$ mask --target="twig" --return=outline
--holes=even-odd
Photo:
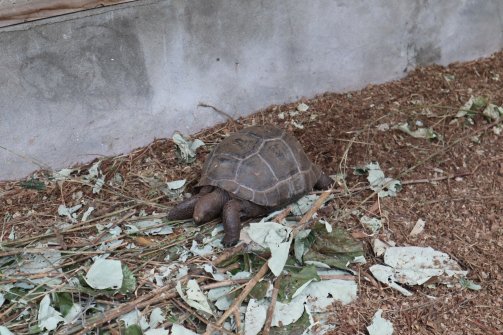
[[[330,189],[325,191],[320,195],[320,196],[314,203],[307,213],[303,216],[299,222],[299,223],[293,230],[293,236],[297,235],[299,231],[305,229],[312,217],[316,212],[324,203],[329,196],[333,191],[334,190]]]
[[[156,302],[174,298],[178,294],[175,288],[171,286],[164,286],[125,304],[119,306],[109,311],[97,320],[83,327],[79,326],[73,329],[68,330],[65,334],[74,334],[83,335],[90,331],[127,313],[137,308],[139,309],[152,304],[156,303]],[[190,276],[186,276],[181,279],[182,283],[187,282]]]
[[[248,282],[248,279],[235,279],[233,280],[225,280],[217,282],[216,282],[202,286],[201,287],[202,290],[208,290],[216,288],[229,286],[236,285],[240,285],[245,283]]]
[[[230,258],[241,252],[245,249],[246,245],[242,243],[232,248],[227,249],[211,263],[215,266],[217,266],[225,261]]]
[[[266,320],[263,328],[263,332],[261,332],[265,335],[269,335],[273,317],[278,294],[281,281],[279,277],[275,279],[275,281],[272,293],[271,302],[269,306],[268,307]]]
[[[47,170],[51,170],[50,166],[32,157],[25,156],[15,152],[5,147],[0,145],[0,149],[2,149],[8,152],[33,164],[38,166],[39,168]]]
[[[225,112],[211,105],[204,103],[199,103],[198,106],[199,107],[211,108],[217,113],[224,116],[228,119],[234,123],[238,123],[232,116]]]
[[[273,221],[279,223],[280,223],[289,215],[291,211],[291,207],[289,206],[288,206],[275,217]]]
[[[501,333],[496,329],[489,326],[483,324],[479,321],[474,319],[468,319],[471,323],[477,326],[486,332],[488,332],[495,335],[501,335]]]
[[[239,308],[242,302],[256,285],[265,275],[268,271],[269,267],[268,266],[268,262],[265,262],[258,272],[256,274],[247,284],[239,295],[234,301],[231,306],[227,309],[221,317],[216,323],[217,326],[221,326],[225,321],[233,312]]]
[[[355,278],[355,276],[351,275],[319,275],[320,279],[325,280],[335,279],[344,280],[354,280]]]

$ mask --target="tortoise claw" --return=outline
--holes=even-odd
[[[235,246],[238,242],[238,240],[236,240],[226,241],[226,240],[225,236],[222,240],[222,243],[225,248],[227,248]]]

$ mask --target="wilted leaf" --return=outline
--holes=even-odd
[[[58,208],[58,214],[61,216],[67,216],[72,222],[76,222],[76,217],[78,216],[74,213],[77,212],[82,206],[82,204],[79,204],[75,206],[68,208],[65,205],[61,204]]]
[[[169,331],[164,329],[150,329],[145,332],[144,331],[144,335],[169,335]]]
[[[14,335],[7,327],[3,326],[0,325],[0,335]]]
[[[482,114],[492,121],[494,121],[498,120],[503,117],[503,107],[497,106],[493,104],[488,104],[486,108],[483,110]]]
[[[54,292],[52,296],[53,298],[55,307],[60,311],[63,316],[67,315],[70,310],[71,310],[73,303],[73,298],[71,294],[67,292]]]
[[[120,289],[123,281],[123,274],[120,260],[114,260],[104,259],[98,258],[93,264],[90,268],[86,275],[85,279],[88,285],[95,289]]]
[[[166,187],[162,188],[162,192],[171,198],[175,198],[181,195],[182,194],[185,188],[186,184],[186,179],[182,179],[180,180],[172,181],[166,183]]]
[[[415,138],[431,139],[435,139],[439,138],[439,134],[437,133],[431,128],[420,127],[415,130],[411,130],[408,124],[409,123],[401,123],[394,127],[395,128],[406,133],[411,136]]]
[[[375,163],[370,163],[364,167],[368,173],[368,177],[367,178],[373,191],[377,192],[379,197],[396,196],[396,193],[400,191],[402,187],[400,181],[391,178],[385,177],[384,173],[377,162],[373,162]]]
[[[38,319],[38,324],[41,329],[44,329],[49,331],[54,330],[57,328],[58,323],[64,322],[64,318],[62,317],[60,312],[56,311],[51,305],[50,307],[51,300],[49,295],[47,293],[41,301],[39,307],[37,321]]]
[[[93,190],[93,194],[96,194],[100,192],[105,182],[105,177],[100,168],[101,162],[102,161],[98,161],[92,165],[88,170],[88,174],[84,176],[84,180],[89,181],[87,182],[92,183],[94,182],[92,192]]]
[[[381,317],[383,310],[379,309],[375,314],[372,320],[372,324],[366,328],[368,329],[369,335],[392,335],[393,333],[393,327],[392,323],[388,320],[386,320]]]
[[[413,294],[396,283],[400,283],[410,285],[421,285],[425,283],[433,277],[437,278],[442,282],[448,283],[451,276],[465,276],[468,272],[461,270],[459,265],[446,254],[435,250],[429,247],[388,247],[385,252],[384,257],[384,263],[387,265],[374,265],[370,267],[370,271],[376,279],[398,290],[403,294],[409,296]]]
[[[87,220],[91,214],[94,210],[94,207],[89,207],[83,214],[81,219],[81,223],[82,222],[88,221]]]
[[[248,229],[248,234],[253,241],[265,248],[271,249],[271,257],[268,262],[269,267],[275,276],[279,276],[286,262],[292,240],[291,228],[282,225],[274,222],[261,222],[257,223],[251,223]]]
[[[298,216],[305,214],[306,212],[310,210],[314,203],[319,197],[319,195],[314,194],[310,194],[305,196],[304,196],[292,204],[290,206],[292,214]],[[335,196],[331,195],[325,200],[324,204],[333,199],[334,197]]]
[[[213,247],[209,244],[204,245],[201,247],[199,247],[197,242],[194,240],[193,239],[192,244],[190,251],[195,255],[201,256],[205,256],[210,254],[213,253]]]
[[[397,284],[397,280],[395,277],[394,269],[389,266],[378,264],[374,264],[369,269],[372,274],[378,281],[391,287],[397,290],[401,293],[406,296],[411,296],[414,294],[401,286]]]
[[[176,289],[184,301],[190,306],[196,309],[204,312],[210,314],[208,315],[213,315],[213,312],[208,302],[207,297],[203,293],[199,286],[195,280],[189,280],[187,283],[185,288],[182,288],[181,282],[177,282]]]
[[[304,112],[308,110],[309,108],[309,106],[308,105],[304,103],[300,103],[296,108],[299,112]]]
[[[247,306],[245,314],[245,326],[244,324],[245,335],[254,335],[259,334],[263,327],[264,326],[267,314],[268,304],[263,300],[250,299]]]
[[[136,309],[133,310],[119,317],[119,320],[124,322],[125,326],[128,327],[135,325],[139,326],[140,331],[148,328],[149,326],[144,316]]]
[[[173,141],[176,145],[176,152],[177,156],[181,162],[188,164],[194,162],[196,158],[196,150],[200,147],[206,145],[201,140],[197,139],[193,141],[190,141],[184,138],[180,133],[176,132],[173,136]]]
[[[303,262],[303,256],[306,251],[312,243],[314,240],[314,236],[310,235],[311,230],[310,229],[306,229],[301,231],[295,236],[294,245],[294,250],[295,256],[298,262],[302,264]]]
[[[411,246],[407,247],[391,247],[387,249],[384,255],[384,262],[395,269],[395,276],[400,283],[411,285],[421,285],[427,281],[432,277],[462,275],[466,275],[468,271],[463,271],[456,261],[452,260],[447,254],[435,250],[430,247],[418,247]]]
[[[486,97],[476,96],[477,97],[471,96],[469,100],[462,106],[456,115],[457,118],[464,117],[466,116],[471,117],[475,115],[477,111],[483,108],[487,105],[487,101]]]
[[[171,334],[172,335],[198,335],[198,334],[186,328],[181,325],[175,323],[175,324],[172,325]]]
[[[302,123],[298,122],[294,121],[296,120],[292,120],[291,123],[293,126],[299,129],[304,129],[304,125]]]
[[[360,224],[361,223],[369,229],[372,233],[373,234],[377,233],[382,227],[382,220],[378,218],[374,217],[370,217],[365,215],[362,215],[359,220],[360,220]]]
[[[53,179],[57,181],[60,180],[64,180],[68,179],[71,174],[71,173],[75,171],[75,169],[70,169],[66,168],[59,171],[53,173]]]
[[[130,234],[155,235],[167,235],[173,233],[173,229],[171,226],[164,224],[162,220],[158,219],[151,220],[147,220],[134,222],[131,222],[125,225],[127,229],[127,233]]]
[[[481,290],[482,287],[479,285],[470,280],[465,277],[461,277],[459,280],[460,284],[464,287],[468,289],[476,291]]]
[[[305,334],[306,330],[311,326],[311,322],[308,312],[304,311],[300,318],[299,318],[293,323],[281,327],[277,327],[271,328],[270,335],[300,335]],[[319,333],[322,334],[324,333]]]

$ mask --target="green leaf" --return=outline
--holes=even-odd
[[[266,297],[267,292],[270,285],[269,281],[265,280],[264,280],[260,282],[259,282],[251,291],[249,295],[251,298],[257,299],[255,300],[260,300]]]
[[[299,272],[291,272],[287,275],[283,275],[276,280],[280,280],[280,286],[278,294],[279,301],[284,302],[290,302],[297,290],[305,284],[312,281],[319,281],[320,279],[317,273],[316,267],[313,265],[303,267]]]
[[[71,294],[72,293],[64,292],[57,292],[52,294],[53,303],[57,310],[59,310],[63,316],[66,316],[72,307],[73,305],[73,298]]]
[[[41,190],[45,190],[46,186],[44,182],[37,179],[31,179],[26,181],[22,181],[18,184],[22,187],[26,189],[30,189]]]
[[[125,335],[142,335],[143,333],[140,326],[135,324],[136,325],[131,325],[125,329]]]
[[[356,240],[345,230],[341,228],[335,228],[329,234],[326,230],[323,224],[318,224],[313,227],[311,232],[315,239],[309,250],[305,253],[303,258],[304,262],[311,261],[321,262],[326,264],[333,268],[348,269],[348,263],[352,262],[355,258],[364,254],[362,244]]]
[[[137,283],[133,273],[131,271],[127,266],[127,265],[123,264],[122,267],[123,278],[122,285],[119,291],[120,293],[125,294],[129,293],[134,292]]]
[[[484,97],[480,96],[471,96],[469,100],[463,105],[457,113],[455,117],[459,118],[461,117],[465,117],[465,116],[469,118],[473,117],[479,110],[485,107],[488,103],[488,99]]]
[[[286,326],[282,327],[271,327],[270,334],[273,335],[299,335],[303,334],[306,329],[311,325],[310,319],[308,314],[304,311],[304,312],[300,318],[295,322]]]

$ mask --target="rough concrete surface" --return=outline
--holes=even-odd
[[[503,48],[503,3],[498,0],[447,0],[440,2],[424,0],[405,1],[395,0],[313,0],[243,1],[219,0],[175,0],[171,1],[139,1],[113,7],[88,11],[6,28],[0,30],[0,180],[21,177],[38,168],[34,161],[52,168],[59,168],[102,155],[117,154],[148,143],[156,137],[170,137],[175,130],[190,133],[223,120],[222,116],[207,108],[196,107],[200,103],[210,104],[234,116],[248,114],[266,106],[328,91],[343,91],[398,78],[416,66],[434,63],[445,64],[482,57]]]

